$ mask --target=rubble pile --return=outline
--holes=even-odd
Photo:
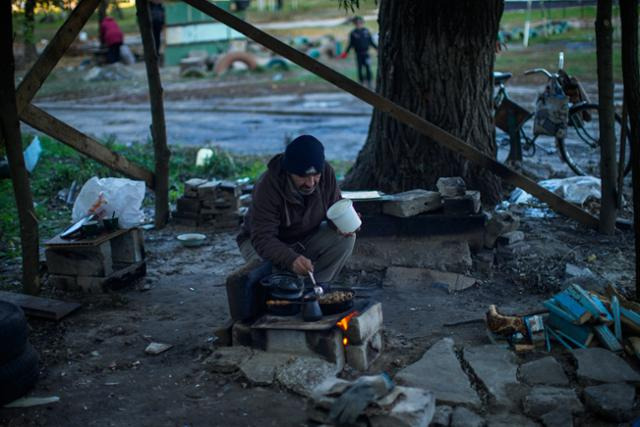
[[[185,182],[183,196],[177,200],[177,209],[173,214],[174,220],[179,224],[190,226],[212,226],[218,229],[236,228],[240,223],[241,218],[240,209],[241,186],[229,181],[206,180],[198,178],[194,178]]]

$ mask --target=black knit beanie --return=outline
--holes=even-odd
[[[284,155],[282,159],[282,167],[286,172],[301,176],[316,174],[323,172],[325,158],[324,155],[324,148],[321,142],[311,135],[301,135],[296,138],[290,143],[286,147]]]

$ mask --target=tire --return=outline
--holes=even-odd
[[[228,70],[234,62],[239,61],[245,63],[250,70],[256,70],[257,65],[255,57],[251,54],[246,52],[232,52],[223,56],[216,61],[214,68],[214,73],[218,75],[222,74]]]
[[[28,328],[25,316],[21,308],[14,304],[0,300],[0,365],[4,364],[23,353],[27,340]]]
[[[566,138],[558,138],[557,142],[562,158],[577,175],[592,175],[600,178],[600,153],[598,104],[583,104],[571,109],[569,113],[569,121]],[[615,119],[616,153],[616,163],[619,158],[622,121],[620,116],[616,114]],[[631,169],[630,143],[629,130],[627,129],[627,135],[625,147],[625,165],[624,174],[627,175]]]
[[[30,343],[27,343],[22,354],[5,364],[0,366],[0,407],[24,395],[33,388],[37,381],[39,373],[39,357],[37,353]]]

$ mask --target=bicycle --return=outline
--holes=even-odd
[[[560,53],[558,72],[552,74],[544,68],[536,68],[525,71],[524,75],[544,74],[548,79],[543,92],[538,95],[538,101],[550,91],[556,96],[565,112],[560,111],[552,112],[552,119],[556,119],[555,132],[536,132],[539,111],[533,113],[515,102],[508,95],[505,84],[512,76],[512,73],[493,72],[494,84],[499,89],[494,97],[495,126],[507,133],[507,137],[498,142],[502,145],[510,144],[508,161],[522,161],[523,156],[529,157],[535,155],[538,137],[545,134],[555,138],[555,150],[547,150],[548,155],[558,151],[561,159],[578,175],[591,175],[599,177],[600,159],[598,104],[591,103],[579,82],[574,77],[570,77],[563,69],[563,57]],[[624,176],[631,171],[630,154],[630,141],[629,132],[627,127],[624,150]],[[619,160],[622,124],[620,115],[615,113],[616,161]],[[532,118],[534,130],[531,134],[527,131],[531,126]]]

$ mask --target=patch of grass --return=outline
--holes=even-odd
[[[79,189],[90,177],[123,177],[99,163],[88,158],[65,145],[46,136],[39,136],[42,148],[41,157],[30,178],[35,210],[39,220],[39,232],[41,241],[45,241],[69,225],[71,217],[71,207],[58,198],[58,192],[71,186],[75,180]],[[265,169],[269,156],[233,156],[219,148],[213,147],[214,155],[205,167],[195,167],[195,160],[198,147],[171,146],[172,155],[170,161],[170,202],[174,203],[183,192],[183,182],[193,177],[225,179],[235,179],[247,177],[254,181]],[[0,259],[17,257],[20,253],[19,224],[11,180],[1,180],[0,185]],[[113,140],[106,140],[105,145],[112,150],[124,156],[131,161],[152,170],[154,165],[153,148],[149,142],[126,145]],[[23,134],[23,143],[25,147],[32,140],[33,135]],[[143,203],[146,207],[152,205],[152,200],[147,197]]]

